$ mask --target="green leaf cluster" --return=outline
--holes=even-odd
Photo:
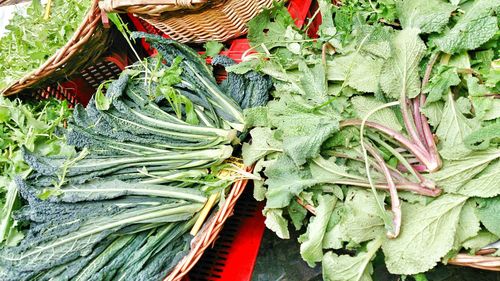
[[[36,110],[2,99],[0,117],[4,126],[12,131],[6,140],[15,142],[5,144],[8,149],[16,149],[17,160],[25,175],[16,178],[8,188],[21,194],[23,206],[12,215],[19,223],[25,236],[17,245],[0,248],[0,280],[158,280],[166,277],[188,252],[193,237],[188,231],[197,232],[213,207],[224,200],[227,191],[234,181],[252,176],[242,169],[236,160],[225,162],[233,153],[232,144],[238,142],[238,133],[244,133],[243,113],[238,101],[233,100],[229,92],[239,89],[254,100],[241,102],[246,107],[261,105],[269,90],[268,80],[256,72],[228,77],[226,88],[217,84],[211,68],[194,50],[177,42],[153,35],[135,34],[146,37],[161,55],[134,63],[115,80],[104,82],[86,107],[77,104],[66,129],[57,128],[68,116],[66,107],[55,115],[51,106],[44,107],[41,114]],[[65,154],[38,145],[57,145],[60,138],[71,153]],[[261,87],[257,87],[256,82],[267,82]]]
[[[90,6],[91,1],[68,0],[59,0],[47,1],[52,4],[50,8],[43,6],[40,0],[34,0],[27,9],[26,14],[21,10],[16,12],[6,27],[7,32],[4,36],[0,38],[0,49],[2,50],[0,54],[0,91],[25,75],[35,70],[41,65],[60,48],[64,46],[72,38],[75,31],[80,25]],[[49,18],[45,18],[46,10],[49,10]]]
[[[26,177],[30,172],[30,168],[23,158],[23,150],[30,151],[45,156],[70,156],[75,150],[66,144],[65,137],[60,134],[61,129],[70,116],[71,112],[66,102],[62,102],[55,100],[49,100],[36,102],[32,101],[23,102],[19,99],[11,100],[0,96],[0,205],[0,244],[12,245],[17,243],[23,236],[18,227],[18,222],[13,219],[13,212],[19,208],[21,203],[16,186],[14,182],[15,177]]]
[[[498,1],[448,1],[436,0],[414,1],[399,0],[395,1],[343,1],[339,6],[331,6],[328,1],[319,1],[319,9],[323,22],[314,41],[308,35],[308,30],[296,28],[283,7],[279,5],[262,13],[249,23],[249,42],[259,51],[254,60],[229,70],[234,72],[253,69],[272,77],[274,84],[272,100],[264,107],[244,111],[247,124],[253,127],[250,142],[243,144],[243,157],[246,165],[255,164],[254,174],[263,178],[255,181],[254,195],[257,200],[266,200],[266,225],[284,239],[289,238],[288,226],[292,225],[303,233],[299,239],[302,258],[311,266],[321,261],[325,280],[372,280],[373,267],[372,260],[383,253],[388,270],[393,274],[414,275],[425,279],[424,273],[464,251],[471,253],[499,239],[499,154],[498,59]]]

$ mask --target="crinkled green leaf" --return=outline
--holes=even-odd
[[[387,59],[391,56],[392,52],[391,42],[394,34],[392,29],[388,27],[379,25],[361,25],[356,27],[354,35],[356,35],[355,39],[355,46],[365,53],[370,54],[383,59]]]
[[[268,104],[269,108],[270,119],[272,123],[277,129],[276,135],[283,141],[283,149],[286,154],[293,159],[296,165],[301,165],[305,163],[307,159],[316,158],[319,154],[321,145],[335,132],[338,130],[338,121],[339,116],[332,112],[327,111],[318,113],[301,98],[296,96],[284,95],[277,101],[273,101]]]
[[[327,230],[323,239],[323,249],[339,249],[343,247],[343,241],[347,240],[342,232],[341,227],[341,222],[346,213],[346,209],[343,202],[339,201],[336,205],[331,215],[328,223]]]
[[[467,240],[462,244],[463,248],[469,250],[470,254],[474,254],[479,250],[489,244],[495,242],[499,239],[499,237],[486,230],[481,230],[477,235]]]
[[[258,60],[248,60],[250,61],[246,61],[236,64],[235,64],[225,67],[225,69],[228,73],[243,74],[256,70],[259,66],[261,62]]]
[[[355,179],[363,179],[363,177],[358,176],[350,174],[349,173],[346,166],[338,165],[335,163],[335,159],[334,157],[327,159],[320,157],[315,158],[309,166],[311,173],[312,177],[321,181],[325,183],[329,183],[335,182],[335,180],[347,179],[350,178],[355,177]]]
[[[258,127],[253,129],[250,133],[252,141],[251,144],[245,142],[242,147],[242,154],[245,166],[251,166],[258,160],[269,154],[274,152],[281,151],[281,143],[274,138],[274,132],[269,128],[262,127]]]
[[[269,164],[265,172],[267,179],[265,183],[268,187],[266,194],[267,203],[265,208],[280,208],[288,206],[293,196],[297,196],[306,188],[314,185],[318,183],[318,180],[311,178],[310,173],[306,170],[298,168],[292,160],[292,159],[283,154],[276,160]]]
[[[497,7],[500,6],[500,0],[475,0],[463,5],[464,14],[460,17],[455,25],[450,29],[439,35],[434,41],[441,51],[451,54],[459,52],[463,50],[471,50],[477,48],[492,38],[498,30],[497,19],[495,16],[491,16],[492,11]]]
[[[266,209],[262,212],[266,217],[265,223],[266,227],[273,231],[277,234],[277,236],[283,239],[289,239],[290,237],[288,227],[288,222],[282,215],[283,211],[280,209]]]
[[[254,187],[253,194],[254,198],[258,201],[262,201],[265,200],[265,195],[267,190],[264,186],[264,179],[259,180],[255,179],[253,181],[253,189]],[[260,177],[260,173],[266,168],[269,163],[273,161],[273,160],[266,161],[263,157],[262,159],[260,159],[256,162],[253,170],[253,174],[258,177]]]
[[[393,50],[393,54],[384,65],[381,73],[380,82],[381,87],[383,90],[389,97],[397,99],[404,95],[411,98],[417,96],[420,92],[420,78],[418,70],[419,64],[425,53],[426,47],[424,43],[419,36],[419,30],[415,28],[409,28],[398,32],[392,42]]]
[[[475,131],[466,136],[464,140],[465,145],[470,149],[475,150],[482,150],[487,149],[491,146],[495,146],[499,143],[500,139],[500,123],[495,123],[486,126]]]
[[[448,92],[447,98],[441,121],[436,131],[436,135],[438,136],[442,146],[441,155],[448,159],[458,156],[456,153],[457,149],[461,149],[466,153],[468,149],[465,147],[464,138],[478,128],[480,127],[476,120],[466,118],[459,109],[457,104],[453,97],[451,92]],[[453,153],[449,153],[450,149]]]
[[[287,45],[286,31],[289,26],[293,26],[294,22],[287,10],[282,3],[277,2],[274,7],[270,9],[266,9],[252,19],[248,24],[248,38],[251,46],[256,47],[260,50],[262,49],[263,44],[268,51],[276,47]]]
[[[290,204],[287,209],[289,215],[296,230],[297,230],[301,229],[304,223],[304,221],[308,213],[308,211],[301,205],[295,200],[292,200]]]
[[[394,274],[414,274],[427,271],[435,266],[440,260],[444,256],[452,249],[460,215],[461,210],[467,198],[462,196],[445,194],[441,196],[426,206],[408,204],[403,202],[402,207],[403,216],[402,221],[401,233],[398,238],[385,240],[382,247],[384,252],[386,264],[389,271]]]
[[[338,255],[332,252],[328,252],[324,255],[322,264],[324,280],[331,281],[372,281],[371,275],[373,272],[373,268],[370,261],[373,259],[380,246],[380,238],[367,244],[366,251],[359,252],[355,256],[343,255]]]
[[[423,0],[418,1],[408,0],[403,0],[401,1],[397,1],[397,8],[401,24],[404,29],[409,28],[418,28],[423,33],[439,32],[445,27],[448,22],[452,12],[457,8],[453,5],[440,0]]]
[[[220,51],[224,49],[224,45],[222,43],[215,41],[209,41],[204,44],[205,51],[205,55],[209,57],[214,57],[220,53]]]
[[[286,154],[293,159],[296,165],[301,165],[305,164],[307,160],[318,156],[322,145],[332,134],[338,130],[338,124],[333,123],[329,123],[316,127],[316,132],[308,135],[304,135],[292,136],[285,138],[283,142],[283,149]]]
[[[301,74],[300,77],[299,84],[303,90],[305,97],[319,102],[322,102],[326,100],[327,92],[326,73],[323,64],[319,63],[315,64],[313,67],[309,67],[302,59],[298,63],[299,70]]]
[[[327,76],[329,81],[344,81],[345,84],[361,92],[376,92],[379,88],[379,78],[384,62],[381,58],[373,58],[370,56],[364,56],[358,53],[353,53],[345,56],[339,56],[327,61]]]
[[[352,241],[359,244],[360,243],[374,239],[385,235],[385,231],[384,222],[380,215],[380,212],[377,204],[376,199],[371,191],[356,189],[350,189],[346,196],[346,199],[344,204],[346,215],[341,222],[341,230],[344,236],[350,240],[345,242]],[[381,196],[382,201],[385,196]]]
[[[478,83],[480,82],[478,78],[471,76],[470,76],[466,78],[466,82],[469,94],[471,96],[477,97],[478,96],[483,96],[488,93],[488,89],[482,84]],[[471,65],[467,66],[470,67],[470,66]]]
[[[477,235],[481,228],[479,219],[476,213],[476,205],[474,201],[468,200],[464,205],[460,214],[456,235],[455,242],[461,248],[462,243],[467,240]]]
[[[444,94],[447,94],[450,87],[458,85],[461,81],[457,73],[456,68],[444,66],[439,68],[437,73],[430,79],[429,84],[424,88],[423,92],[427,94],[427,102],[434,102],[438,101],[442,99]]]
[[[500,100],[495,98],[490,95],[490,90],[483,84],[481,84],[478,78],[471,75],[466,78],[466,82],[469,94],[469,98],[474,106],[474,111],[476,119],[481,120],[492,120],[500,118]]]
[[[427,118],[430,125],[435,128],[440,124],[443,115],[444,103],[440,101],[436,102],[430,103],[427,103],[419,109]]]
[[[354,96],[350,101],[356,113],[356,117],[360,119],[364,119],[372,110],[381,106],[385,104],[371,97],[359,96]],[[401,131],[402,127],[395,113],[389,108],[384,108],[372,114],[367,120],[378,123],[397,131]]]
[[[321,24],[318,29],[318,34],[321,40],[325,42],[329,42],[332,46],[337,47],[341,47],[338,40],[333,37],[337,34],[337,30],[335,26],[332,14],[333,10],[333,5],[331,1],[325,0],[319,0],[318,2],[321,16],[322,20]]]
[[[469,97],[474,105],[475,113],[477,119],[489,121],[490,120],[494,120],[500,118],[500,99],[496,99],[493,97]]]
[[[480,173],[474,178],[469,181],[460,187],[456,193],[471,197],[481,197],[486,198],[495,196],[500,195],[500,160],[494,160]]]
[[[457,161],[444,162],[443,167],[440,171],[431,174],[432,179],[436,181],[439,187],[443,188],[447,192],[457,192],[477,175],[483,171],[489,164],[496,159],[500,158],[500,150],[488,150],[486,151],[481,151],[475,152]]]
[[[314,267],[316,262],[320,262],[323,257],[323,238],[325,234],[330,217],[337,201],[336,197],[329,195],[318,196],[318,205],[316,208],[316,215],[311,218],[305,233],[299,237],[300,247],[300,252],[303,259],[307,262],[309,266]]]
[[[477,213],[481,222],[486,228],[489,231],[499,237],[500,237],[500,196],[484,199],[478,199],[479,205],[478,210],[477,208]]]
[[[244,110],[245,121],[245,125],[248,127],[269,126],[270,120],[269,122],[268,113],[268,108],[264,107],[254,107],[252,108],[248,108]]]

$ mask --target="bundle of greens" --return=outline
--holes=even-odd
[[[410,275],[429,271],[439,262],[446,262],[462,251],[473,253],[499,239],[500,215],[494,211],[500,208],[499,148],[500,82],[498,17],[500,2],[488,0],[452,1],[436,0],[414,1],[343,1],[339,7],[326,1],[318,1],[322,20],[317,39],[306,36],[308,26],[299,31],[285,8],[281,4],[262,13],[249,23],[249,37],[252,47],[258,52],[247,58],[246,62],[228,68],[235,74],[255,69],[272,77],[274,82],[273,100],[265,107],[249,109],[245,113],[248,126],[256,127],[251,131],[252,141],[243,145],[243,155],[246,166],[255,164],[255,175],[264,177],[255,183],[255,199],[267,201],[264,211],[267,226],[282,238],[289,238],[288,226],[290,221],[296,229],[305,231],[299,239],[302,258],[312,266],[319,261],[323,266],[323,277],[327,280],[371,280],[373,257],[383,253],[387,269],[394,274]]]
[[[26,204],[14,214],[15,219],[27,227],[26,236],[17,246],[4,248],[0,255],[0,280],[159,280],[165,277],[188,251],[193,237],[188,231],[198,229],[212,207],[224,197],[228,187],[237,179],[251,176],[234,163],[224,161],[232,155],[232,143],[238,142],[238,132],[244,130],[243,115],[239,104],[229,97],[239,89],[253,101],[249,106],[264,105],[271,82],[257,74],[254,80],[238,75],[227,79],[224,91],[216,82],[210,67],[189,47],[161,37],[144,34],[132,34],[144,37],[158,50],[159,56],[140,61],[124,71],[118,79],[103,84],[85,109],[77,104],[65,135],[69,144],[78,150],[72,157],[48,156],[24,150],[24,159],[33,170],[26,179],[17,178],[16,183]],[[264,81],[266,86],[256,86],[257,81]]]
[[[33,0],[25,14],[21,11],[17,12],[10,21],[6,28],[8,30],[6,34],[0,38],[0,47],[1,51],[0,56],[0,91],[12,83],[40,66],[60,48],[64,46],[71,38],[83,19],[92,2],[88,0],[83,1],[73,0],[58,0],[48,1],[47,5],[43,7],[40,0]]]
[[[20,206],[17,189],[14,181],[15,177],[27,177],[31,171],[30,167],[24,162],[22,150],[44,156],[52,156],[57,155],[68,156],[74,153],[73,147],[67,146],[63,136],[57,133],[63,126],[70,114],[67,104],[56,100],[33,102],[22,102],[18,100],[11,100],[0,97],[0,200],[0,245],[13,245],[24,236],[18,231],[17,222],[12,219],[12,212]]]

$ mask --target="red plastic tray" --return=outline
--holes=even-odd
[[[263,203],[255,201],[252,194],[252,186],[249,185],[240,198],[235,206],[234,213],[226,222],[213,248],[207,250],[199,261],[184,280],[189,281],[218,281],[222,280],[231,281],[247,281],[251,279],[254,266],[263,234],[265,229],[264,218],[262,214]]]
[[[126,54],[113,53],[108,56],[102,58],[103,59],[94,65],[85,69],[78,74],[71,77],[71,80],[56,83],[45,88],[39,89],[37,92],[37,96],[44,98],[54,97],[61,100],[67,100],[71,107],[79,103],[85,106],[93,95],[100,84],[104,81],[116,78],[125,68],[130,63]]]

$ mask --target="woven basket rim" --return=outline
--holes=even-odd
[[[163,13],[186,10],[198,10],[205,7],[210,4],[211,1],[220,1],[218,0],[99,0],[99,6],[103,11],[108,12],[143,14],[153,16],[159,16]]]
[[[90,39],[99,25],[101,20],[101,12],[98,6],[99,0],[90,0],[92,3],[78,28],[74,33],[69,41],[65,45],[60,48],[41,65],[37,68],[26,74],[19,79],[13,82],[0,92],[0,95],[7,96],[16,94],[39,82],[52,74],[74,56]]]
[[[199,10],[185,10],[176,13],[172,12],[164,13],[160,16],[155,16],[144,14],[133,14],[179,42],[201,43],[212,40],[223,41],[245,34],[247,31],[247,22],[257,15],[262,9],[271,7],[275,0],[224,0],[211,7],[206,7]]]
[[[207,248],[211,246],[215,242],[227,219],[233,214],[233,210],[237,201],[243,192],[248,183],[248,179],[237,180],[233,185],[224,203],[214,215],[212,215],[204,225],[202,229],[193,239],[191,243],[191,249],[187,255],[177,264],[173,270],[163,281],[181,281],[184,276],[191,270],[201,257]],[[250,173],[254,168],[248,167],[245,170]]]

